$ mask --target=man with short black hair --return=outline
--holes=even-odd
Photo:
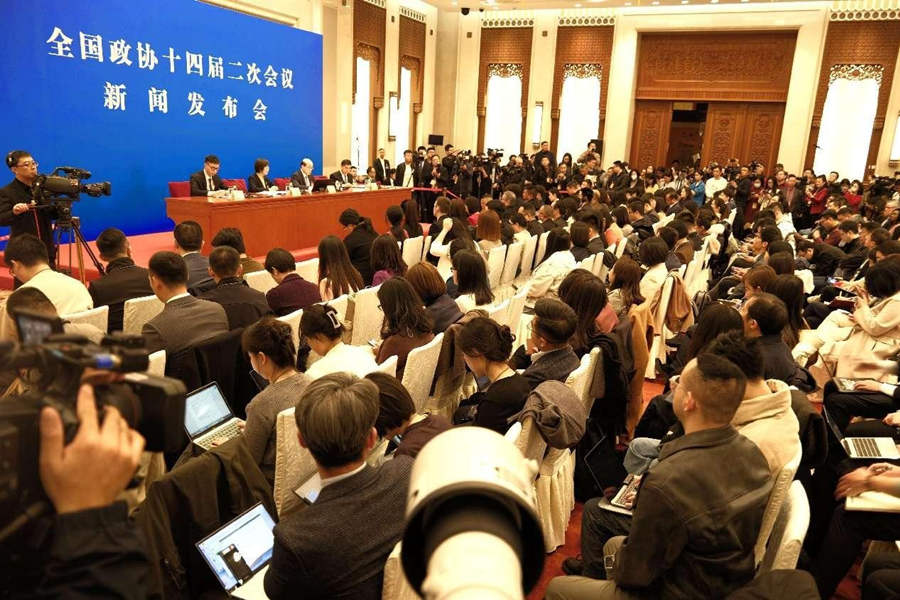
[[[48,206],[37,207],[34,201],[32,186],[38,174],[38,164],[28,151],[17,150],[9,153],[6,157],[6,164],[15,177],[9,184],[0,189],[0,225],[10,227],[10,239],[26,233],[37,237],[45,244],[49,266],[55,267],[55,250],[53,238],[52,220],[58,218],[58,209]]]
[[[20,287],[7,298],[6,305],[6,313],[10,320],[7,324],[8,331],[17,339],[17,329],[13,321],[15,312],[22,309],[54,318],[61,317],[53,304],[42,291],[34,287]],[[63,332],[68,335],[80,335],[86,338],[92,343],[99,344],[106,333],[91,324],[85,323],[71,323],[63,321]]]
[[[229,323],[229,329],[243,328],[256,322],[263,316],[272,312],[263,293],[248,286],[243,280],[239,254],[233,247],[221,246],[214,249],[209,258],[209,273],[217,286],[197,296],[200,298],[213,301],[223,306]]]
[[[758,338],[765,368],[764,373],[766,379],[777,379],[806,391],[813,391],[816,387],[809,375],[796,362],[791,354],[791,350],[783,340],[780,334],[788,321],[788,312],[785,303],[779,298],[769,293],[759,293],[753,295],[744,302],[740,310],[744,326],[745,335],[749,338]]]
[[[377,152],[377,156],[373,164],[376,174],[375,178],[377,183],[384,185],[388,184],[390,181],[390,162],[385,157],[385,148],[379,148]],[[410,159],[411,157],[411,151],[410,153]]]
[[[81,282],[67,275],[52,270],[49,264],[46,245],[33,234],[23,233],[9,240],[4,253],[4,260],[14,278],[23,283],[22,287],[35,287],[41,290],[51,301],[61,316],[84,311],[93,308],[93,301],[88,291]]]
[[[386,559],[403,534],[407,491],[412,461],[408,456],[399,456],[376,467],[367,466],[366,458],[379,440],[375,425],[379,412],[379,389],[373,382],[344,373],[336,373],[319,378],[307,386],[295,409],[299,443],[312,454],[321,482],[321,491],[314,503],[283,518],[275,527],[271,560],[264,582],[266,595],[274,600],[298,597],[298,593],[311,598],[377,599],[381,597],[383,574]]]
[[[207,155],[204,160],[204,166],[200,171],[193,173],[190,177],[190,189],[191,196],[209,196],[220,190],[225,190],[226,186],[218,174],[220,167],[220,161],[218,157],[214,155]]]
[[[393,185],[399,187],[416,187],[416,167],[414,163],[414,159],[412,150],[404,150],[404,162],[396,167],[394,176]]]
[[[214,302],[193,297],[187,291],[187,267],[183,258],[175,252],[159,251],[152,256],[149,263],[149,280],[154,293],[165,305],[163,311],[143,325],[142,331],[148,352],[164,349],[169,357],[206,340],[228,331],[228,319],[222,306]]]
[[[321,301],[321,296],[317,285],[302,278],[296,271],[296,266],[293,255],[285,249],[275,248],[268,252],[265,261],[265,268],[276,282],[276,286],[267,292],[266,299],[269,306],[276,315],[281,316],[286,315]]]
[[[192,221],[184,221],[175,226],[173,231],[176,251],[183,257],[188,270],[187,288],[198,287],[202,282],[204,290],[213,287],[208,273],[209,263],[208,258],[200,253],[204,242],[202,229],[199,223]]]
[[[128,239],[120,229],[108,228],[101,232],[95,241],[101,260],[107,263],[105,274],[90,283],[89,291],[95,307],[109,305],[108,324],[108,331],[113,332],[123,330],[124,301],[131,299],[153,295],[149,283],[148,270],[135,264],[131,256],[131,248]]]
[[[265,267],[260,263],[246,254],[246,249],[241,230],[234,227],[227,227],[220,230],[214,237],[211,242],[213,248],[224,246],[233,248],[239,253],[240,257],[241,267],[244,274],[252,272],[264,271]]]
[[[348,159],[343,159],[340,164],[340,169],[330,175],[331,182],[337,189],[341,189],[343,187],[352,185],[353,181],[351,174],[351,170],[352,162]]]

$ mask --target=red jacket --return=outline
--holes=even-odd
[[[825,206],[828,195],[828,190],[827,186],[823,186],[821,189],[817,190],[809,200],[810,214],[813,215],[819,215],[825,210]]]

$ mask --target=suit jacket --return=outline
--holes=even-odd
[[[29,233],[38,237],[44,242],[47,248],[51,266],[54,266],[55,250],[52,233],[52,220],[58,217],[58,209],[46,207],[33,211],[27,211],[18,215],[13,214],[13,205],[20,203],[28,203],[32,201],[32,188],[14,178],[9,184],[0,189],[0,225],[10,227],[10,237],[14,237],[25,233]]]
[[[220,304],[190,296],[186,296],[168,301],[162,312],[143,325],[142,334],[146,341],[147,351],[152,352],[162,349],[170,356],[218,335],[229,331],[227,314]]]
[[[386,159],[375,158],[373,163],[376,173],[376,181],[380,183],[387,183],[389,179],[390,162]]]
[[[313,504],[282,519],[275,527],[272,557],[264,582],[266,595],[273,600],[296,597],[330,599],[377,600],[381,598],[384,569],[387,558],[403,532],[407,491],[412,460],[405,456],[399,456],[375,468],[366,465],[359,473],[325,486]]]
[[[223,279],[212,289],[202,293],[198,297],[202,299],[210,300],[223,306],[231,330],[248,326],[259,320],[262,316],[272,313],[266,298],[265,294],[248,286],[246,282],[236,277]]]
[[[357,227],[344,238],[344,244],[347,250],[352,264],[360,273],[366,286],[371,285],[374,274],[371,267],[371,248],[373,241],[378,236]]]
[[[603,252],[606,248],[605,241],[602,235],[599,235],[589,241],[587,248],[591,253],[596,254]]]
[[[406,170],[410,167],[413,171],[412,182],[413,187],[417,185],[418,175],[414,165],[408,165],[404,162],[395,168],[394,185],[399,187],[403,185],[404,180],[406,176]]]
[[[248,193],[256,193],[266,191],[275,184],[272,181],[268,176],[263,176],[264,181],[264,185],[259,181],[259,176],[255,173],[247,177],[248,189]]]
[[[208,190],[207,188],[206,175],[202,168],[200,171],[193,173],[190,177],[190,182],[191,196],[207,196],[207,192],[226,189],[226,187],[221,178],[217,175],[213,175],[212,179],[214,186],[214,190]]]
[[[188,278],[187,287],[191,288],[196,286],[202,282],[211,279],[208,269],[209,265],[208,257],[202,255],[198,250],[184,255],[183,257],[188,269]]]
[[[351,175],[349,173],[345,175],[339,170],[330,175],[329,179],[330,178],[333,183],[339,183],[342,185],[349,185],[353,184]]]
[[[305,280],[296,273],[290,273],[284,277],[281,283],[267,292],[266,297],[268,305],[276,315],[283,316],[304,308],[310,305],[322,301],[318,286]]]
[[[556,380],[564,383],[571,372],[580,367],[580,359],[569,345],[563,348],[545,353],[536,360],[530,361],[530,365],[521,373],[527,381],[532,390],[545,381]]]
[[[299,170],[292,174],[291,179],[293,185],[300,188],[309,190],[313,187],[314,181],[312,175],[306,175],[303,171],[298,169]]]
[[[95,307],[109,305],[108,332],[121,331],[123,326],[124,302],[129,299],[153,295],[149,282],[147,269],[137,266],[131,258],[123,257],[109,262],[106,272],[102,277],[90,283],[89,290]]]

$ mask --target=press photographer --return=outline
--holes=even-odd
[[[32,187],[38,175],[38,164],[28,151],[17,150],[9,153],[6,157],[6,164],[15,177],[8,185],[0,189],[0,225],[10,226],[10,239],[26,233],[37,236],[46,245],[51,267],[55,268],[55,247],[53,238],[52,221],[60,217],[57,207],[50,207],[39,210],[34,200]]]

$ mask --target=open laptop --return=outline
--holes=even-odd
[[[196,544],[197,548],[227,593],[231,596],[247,600],[266,599],[263,582],[272,554],[274,521],[263,505],[258,503]]]
[[[844,437],[828,413],[827,408],[823,408],[823,414],[835,437],[850,458],[859,459],[876,459],[880,458],[894,460],[900,459],[899,453],[892,437]]]
[[[191,441],[204,450],[209,450],[213,442],[222,438],[228,440],[240,435],[243,421],[235,417],[224,398],[217,383],[212,382],[188,394],[185,403],[185,428]]]

